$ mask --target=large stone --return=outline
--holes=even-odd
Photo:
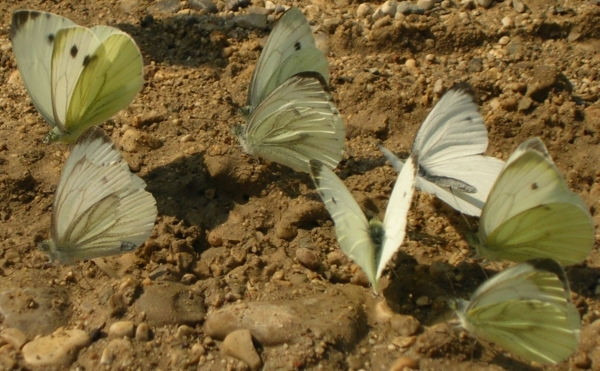
[[[77,329],[69,330],[60,329],[51,335],[36,338],[23,346],[22,352],[24,360],[28,365],[36,367],[41,366],[69,366],[76,358],[80,349],[90,344],[91,340],[90,336],[85,331]]]
[[[190,290],[189,286],[174,282],[168,282],[166,281],[145,287],[143,292],[135,304],[136,310],[145,312],[147,323],[151,326],[159,326],[175,324],[182,324],[195,325],[203,321],[206,313],[202,297],[197,292]]]

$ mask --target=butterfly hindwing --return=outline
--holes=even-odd
[[[316,48],[314,38],[308,22],[300,10],[296,8],[290,8],[279,20],[270,35],[257,63],[251,80],[247,103],[251,110],[255,109],[274,89],[296,73],[311,71],[321,74],[326,82],[328,81],[328,66],[326,57]]]
[[[298,171],[309,172],[308,162],[312,159],[318,160],[331,169],[335,168],[342,157],[345,134],[345,128],[340,115],[335,106],[321,76],[314,73],[303,73],[294,76],[274,90],[255,110],[238,138],[247,153],[288,166]]]

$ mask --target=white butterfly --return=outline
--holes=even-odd
[[[47,136],[47,140],[72,143],[90,126],[100,125],[132,102],[143,85],[143,63],[141,54],[133,39],[125,33],[115,28],[107,26],[96,26],[89,29],[82,27],[63,17],[49,13],[31,10],[19,10],[13,13],[11,28],[11,38],[13,49],[20,73],[32,101],[45,120],[54,128]]]
[[[457,84],[444,94],[422,124],[413,143],[412,152],[419,151],[419,169],[416,186],[419,190],[433,194],[457,210],[468,215],[479,216],[489,192],[503,165],[503,161],[483,155],[487,148],[488,142],[487,131],[482,117],[478,110],[469,87],[465,84]],[[403,162],[388,150],[380,146],[380,149],[397,171],[401,170]]]
[[[310,160],[311,176],[320,195],[335,224],[336,232],[342,251],[360,266],[373,286],[375,293],[379,291],[379,280],[387,264],[404,240],[407,221],[407,214],[410,208],[412,197],[414,190],[418,154],[413,154],[400,173],[393,190],[389,201],[383,223],[376,219],[368,221],[360,207],[342,181],[332,171],[316,160]]]
[[[317,47],[309,23],[300,10],[296,8],[290,8],[280,19],[272,31],[260,56],[252,76],[247,101],[247,105],[243,113],[247,116],[270,94],[280,85],[293,76],[299,73],[312,71],[322,75],[326,85],[329,80],[328,63],[324,54]]]
[[[560,172],[554,164],[545,146],[539,138],[532,138],[521,144],[508,159],[489,195],[481,216],[478,233],[473,243],[479,255],[490,260],[500,260],[505,259],[518,262],[534,258],[553,258],[565,266],[580,263],[589,255],[594,244],[594,224],[588,209],[582,199],[568,187]]]
[[[463,327],[474,336],[496,344],[505,349],[529,361],[533,361],[543,364],[554,364],[566,359],[577,349],[581,325],[579,313],[571,301],[569,285],[565,274],[559,263],[551,259],[535,259],[512,267],[496,275],[481,285],[474,293],[470,302],[459,300],[457,314]]]
[[[150,193],[144,190],[146,184],[141,178],[131,173],[128,166],[112,141],[99,127],[92,127],[82,135],[74,146],[61,174],[57,188],[52,211],[51,240],[44,241],[40,248],[49,255],[52,261],[68,264],[79,260],[119,254],[134,250],[150,236],[157,214],[156,201]]]
[[[233,131],[246,153],[288,166],[298,171],[309,172],[309,159],[317,159],[331,169],[335,168],[342,157],[345,135],[345,127],[327,87],[328,75],[328,66],[326,57],[316,48],[314,38],[307,20],[299,9],[291,8],[281,18],[272,31],[265,47],[261,54],[253,74],[248,95],[247,105],[242,111],[247,120],[246,126],[234,126]]]

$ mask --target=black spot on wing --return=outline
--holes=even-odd
[[[297,51],[301,50],[302,46],[300,42],[298,40],[294,45],[295,50]]]
[[[331,199],[332,203],[337,205],[337,202],[335,198],[333,197],[331,197]]]
[[[48,44],[52,44],[53,43],[55,39],[55,35],[51,33],[47,36],[47,40]]]
[[[72,58],[75,58],[76,57],[78,53],[78,49],[77,45],[74,44],[71,48],[70,50],[70,54]]]
[[[86,55],[84,58],[83,62],[83,66],[86,67],[90,62],[96,58],[95,56],[91,55]]]
[[[532,190],[536,190],[540,187],[536,184],[538,183],[535,183],[535,182],[531,184],[531,188]]]

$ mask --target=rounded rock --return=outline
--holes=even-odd
[[[435,5],[435,1],[433,0],[420,0],[417,2],[417,6],[422,9],[426,11],[433,9],[433,8]]]
[[[109,329],[109,335],[115,337],[128,337],[130,338],[134,336],[135,330],[135,324],[131,321],[120,321],[112,324]]]
[[[246,329],[234,331],[227,335],[223,341],[221,348],[224,354],[225,354],[243,361],[249,366],[251,370],[259,370],[262,364],[262,362],[252,342],[252,337],[250,331]]]
[[[136,329],[135,336],[136,340],[145,342],[149,341],[151,336],[150,331],[149,325],[147,323],[143,322],[138,325]]]
[[[477,3],[481,6],[485,8],[491,7],[493,0],[477,0]]]
[[[312,250],[303,247],[296,250],[296,258],[300,264],[309,269],[314,270],[318,270],[321,265],[320,259],[318,257]]]
[[[60,329],[50,335],[37,338],[23,346],[22,352],[25,363],[31,366],[69,366],[75,359],[80,349],[90,344],[91,339],[87,332],[78,329],[68,330]]]
[[[372,5],[368,3],[363,3],[359,5],[357,9],[356,14],[358,18],[365,18],[373,14],[374,10]]]

